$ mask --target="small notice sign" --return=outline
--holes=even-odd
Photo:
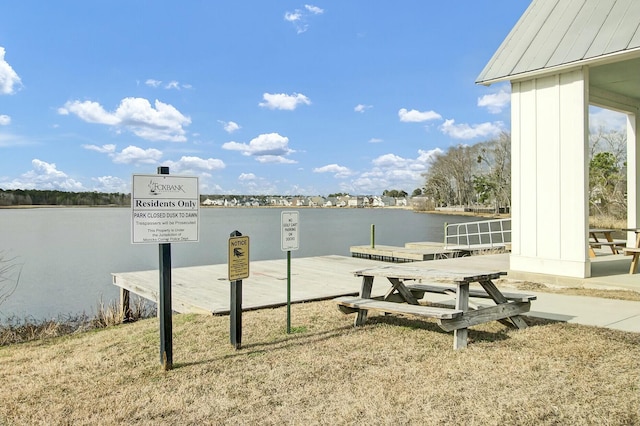
[[[249,276],[249,236],[238,236],[229,238],[228,253],[228,281],[236,281],[248,278]]]
[[[281,215],[281,247],[282,251],[287,251],[298,250],[299,246],[299,216],[297,211],[284,211]]]
[[[132,203],[132,243],[162,243],[185,242],[197,242],[199,238],[199,186],[197,177],[191,177],[158,174],[154,175],[133,175],[131,205]]]

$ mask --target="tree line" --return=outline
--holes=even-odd
[[[504,132],[495,139],[471,146],[461,145],[452,147],[432,160],[429,170],[424,175],[425,183],[421,193],[426,199],[426,205],[421,207],[432,211],[435,207],[456,206],[472,207],[477,206],[491,206],[495,212],[510,212],[511,202],[511,134]],[[625,132],[603,128],[590,132],[588,157],[589,165],[589,179],[588,196],[591,216],[608,216],[618,219],[626,218],[627,211],[627,173],[627,155],[626,151],[627,139]]]
[[[118,193],[82,192],[70,192],[55,190],[18,189],[14,190],[6,190],[0,189],[0,206],[19,206],[23,205],[27,206],[44,205],[81,206],[130,206],[131,200],[130,194]]]
[[[509,133],[503,132],[495,139],[473,145],[460,145],[449,148],[446,152],[439,154],[432,160],[429,170],[424,174],[425,184],[421,194],[426,197],[428,204],[424,208],[431,209],[436,207],[459,206],[491,206],[497,212],[510,210],[511,202],[511,139]]]

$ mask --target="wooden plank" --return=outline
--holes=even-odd
[[[362,257],[374,259],[388,259],[396,262],[411,261],[421,261],[430,260],[445,252],[442,243],[424,243],[424,245],[420,245],[416,243],[416,245],[406,245],[402,247],[382,245],[377,245],[374,247],[368,246],[350,246],[350,253],[355,257]]]
[[[399,294],[410,304],[415,305],[419,304],[417,300],[413,295],[412,292],[407,289],[402,281],[396,278],[387,278],[393,284],[393,288],[398,291]]]
[[[493,282],[489,281],[480,281],[480,283],[485,290],[493,299],[497,305],[509,303],[505,297],[497,288]],[[517,328],[522,329],[527,328],[527,323],[518,315],[509,317],[509,319]]]
[[[530,302],[509,302],[507,303],[465,312],[462,316],[454,319],[443,319],[439,321],[440,327],[446,331],[454,331],[458,329],[470,327],[476,325],[492,321],[515,317],[523,313],[530,312]]]
[[[496,279],[503,275],[507,272],[497,271],[457,271],[434,269],[423,267],[400,265],[385,265],[372,268],[354,271],[355,276],[361,276],[390,277],[407,280],[438,279],[448,279],[458,281],[474,282],[483,279]]]
[[[447,294],[447,293],[456,291],[456,287],[437,284],[427,284],[422,283],[418,284],[410,284],[405,286],[412,291],[423,291],[433,293]],[[537,296],[517,293],[502,292],[502,295],[508,300],[524,302],[535,300]],[[470,288],[469,293],[470,297],[485,298],[491,298],[491,296],[485,291],[481,289],[476,289]]]
[[[456,309],[462,311],[464,316],[469,309],[468,305],[469,303],[469,284],[467,283],[458,285],[456,296]],[[465,327],[459,327],[454,330],[454,334],[453,347],[454,350],[463,349],[467,347],[468,335],[468,329]]]
[[[120,314],[122,315],[123,321],[128,321],[131,315],[130,300],[130,292],[124,288],[120,288]]]
[[[446,319],[456,318],[462,315],[462,311],[454,309],[425,306],[391,302],[355,297],[340,297],[333,300],[339,304],[351,308],[359,309],[361,311],[373,310],[390,313],[411,315],[425,318]]]
[[[362,278],[362,286],[360,294],[360,298],[366,299],[370,299],[371,295],[372,288],[373,282],[373,277],[366,276]],[[358,311],[354,324],[355,326],[359,326],[363,325],[367,318],[368,311],[366,309],[362,309]],[[351,306],[356,308],[359,306]]]

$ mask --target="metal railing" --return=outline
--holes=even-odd
[[[470,222],[451,224],[445,226],[445,235],[444,248],[451,250],[477,250],[497,248],[504,248],[507,244],[511,243],[511,219],[495,219],[491,220]]]

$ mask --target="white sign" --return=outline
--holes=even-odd
[[[298,211],[283,211],[281,214],[281,247],[282,251],[298,250],[299,246],[299,228]]]
[[[154,174],[156,175],[133,175],[131,203],[132,207],[132,243],[156,243],[197,242],[199,238],[199,186],[197,177],[176,176],[172,175]]]

